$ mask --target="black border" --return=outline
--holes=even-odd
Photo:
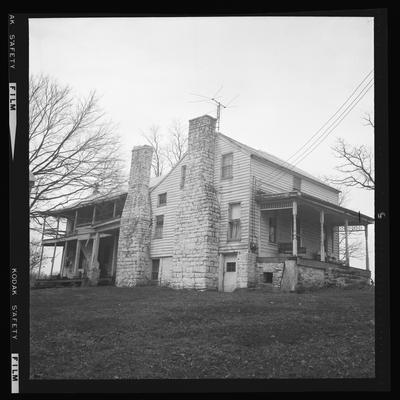
[[[14,160],[11,160],[10,141],[9,142],[10,258],[9,272],[10,292],[10,304],[18,304],[18,330],[19,338],[16,343],[11,339],[11,352],[18,352],[20,356],[20,393],[202,393],[234,393],[278,391],[296,392],[301,391],[390,391],[390,361],[389,254],[389,174],[388,97],[388,8],[367,9],[335,10],[331,8],[318,7],[318,12],[314,8],[304,9],[255,11],[249,10],[215,10],[211,12],[190,12],[182,10],[178,13],[166,12],[161,9],[157,12],[115,13],[18,13],[8,12],[15,15],[16,24],[9,27],[8,34],[16,34],[16,71],[9,69],[9,81],[17,81],[17,131]],[[376,345],[376,379],[282,379],[264,380],[260,379],[192,380],[29,380],[29,268],[27,268],[29,256],[28,159],[28,51],[28,18],[87,17],[129,17],[228,16],[374,16],[375,50],[375,150],[376,166],[375,221]],[[18,278],[18,293],[15,297],[11,295],[11,267],[17,268]],[[378,218],[378,214],[384,212],[384,218]]]

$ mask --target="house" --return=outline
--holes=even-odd
[[[61,276],[71,278],[86,276],[92,286],[106,282],[121,286],[156,284],[177,288],[216,289],[230,292],[238,288],[269,286],[291,291],[299,287],[335,285],[341,286],[353,283],[367,284],[370,278],[368,250],[366,254],[366,269],[349,267],[347,236],[350,229],[365,230],[366,246],[368,242],[368,224],[373,223],[373,219],[358,212],[341,207],[338,203],[339,191],[305,172],[263,151],[256,150],[216,131],[216,119],[205,115],[189,121],[188,152],[166,176],[150,179],[150,173],[153,149],[148,145],[133,148],[129,182],[126,190],[106,196],[95,193],[83,201],[65,208],[42,213],[47,218],[65,221],[66,230],[53,229],[48,233],[44,227],[43,246],[63,246]],[[339,231],[345,233],[347,262],[339,263]]]

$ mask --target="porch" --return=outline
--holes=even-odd
[[[297,191],[274,194],[266,193],[259,190],[256,195],[255,199],[259,209],[258,256],[263,257],[286,259],[292,257],[330,263],[350,267],[349,244],[349,232],[363,231],[365,240],[365,269],[369,271],[368,240],[368,224],[373,223],[373,219],[367,216]],[[344,257],[339,256],[339,238],[343,238]]]
[[[41,286],[45,287],[49,285],[53,287],[71,285],[91,285],[114,284],[115,277],[120,221],[124,199],[116,198],[110,200],[81,205],[80,207],[51,211],[43,213],[42,238],[41,242],[42,246],[39,270],[36,279],[35,286]],[[50,272],[50,276],[41,280],[44,248],[51,248],[52,252]],[[54,269],[56,258],[56,250],[62,248],[61,260],[58,259],[60,267],[58,273],[54,276]]]

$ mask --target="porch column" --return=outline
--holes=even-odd
[[[100,238],[100,234],[101,233],[97,232],[94,239],[93,244],[91,261],[90,262],[90,270],[94,269],[92,268],[97,268],[98,258],[98,254]]]
[[[78,210],[76,210],[75,213],[74,221],[73,230],[74,231],[76,230],[77,224]]]
[[[298,252],[297,237],[297,201],[293,201],[292,211],[293,215],[293,239],[292,254],[293,256],[297,256]]]
[[[116,264],[117,262],[118,243],[118,232],[116,232],[114,236],[113,246],[112,263],[111,273],[111,277],[114,277]]]
[[[325,258],[324,235],[324,210],[321,210],[320,213],[320,260],[323,262],[325,262]]]
[[[44,248],[43,243],[44,236],[45,230],[46,217],[44,217],[42,230],[41,247],[41,253],[40,257],[39,268],[38,272],[37,279],[39,279],[42,265],[43,255]]]
[[[345,223],[345,255],[346,265],[349,266],[349,256],[348,239],[348,221],[346,218]]]
[[[223,292],[223,288],[224,270],[224,258],[223,254],[219,254],[219,259],[218,278],[218,291]]]
[[[56,241],[54,245],[52,260],[51,266],[50,277],[52,276],[54,264],[55,257],[56,253],[57,243],[58,234],[59,226],[59,217],[57,217],[56,237]]]
[[[95,204],[93,208],[92,221],[92,226],[95,222],[96,216],[96,206]]]
[[[366,270],[368,271],[370,270],[369,265],[369,261],[368,244],[368,224],[366,224],[365,227],[365,243],[366,261]]]
[[[75,275],[76,277],[79,264],[80,253],[81,241],[77,239],[76,251],[75,255],[74,266],[74,277]]]
[[[62,258],[61,262],[60,273],[60,277],[62,278],[65,265],[67,252],[68,250],[68,241],[65,241],[65,244],[63,248]]]

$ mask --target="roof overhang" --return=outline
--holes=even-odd
[[[356,211],[348,209],[327,201],[322,200],[316,197],[296,191],[273,194],[265,193],[259,191],[256,195],[256,201],[259,203],[261,210],[290,208],[295,200],[300,204],[308,205],[314,208],[328,212],[343,220],[343,221],[347,219],[349,225],[365,225],[374,223],[374,219],[366,215]]]

